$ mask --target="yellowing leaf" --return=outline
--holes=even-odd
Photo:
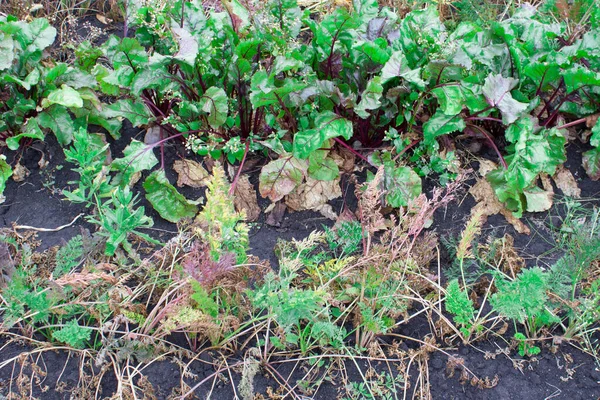
[[[195,188],[203,187],[207,185],[209,175],[207,171],[203,168],[201,164],[195,161],[186,159],[182,160],[176,160],[173,165],[173,169],[178,173],[177,187],[181,187],[185,185]]]

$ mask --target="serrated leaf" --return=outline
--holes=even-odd
[[[189,201],[181,194],[177,190],[174,186],[170,184],[164,172],[162,170],[154,172],[148,176],[143,185],[146,192],[146,198],[161,217],[175,224],[183,218],[192,218],[197,214],[198,210],[197,206]]]

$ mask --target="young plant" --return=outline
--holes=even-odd
[[[133,253],[133,248],[130,243],[128,237],[131,234],[139,237],[153,244],[161,244],[148,235],[139,231],[140,228],[149,228],[153,226],[153,222],[151,218],[145,215],[145,210],[143,206],[137,206],[137,196],[134,196],[129,188],[122,189],[117,187],[111,194],[110,199],[106,201],[101,205],[97,203],[97,216],[91,216],[87,218],[89,222],[96,224],[100,227],[98,234],[107,238],[105,254],[108,256],[113,256],[120,245],[129,253]]]

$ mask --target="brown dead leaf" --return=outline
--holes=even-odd
[[[332,220],[336,220],[338,216],[337,215],[332,206],[328,204],[324,204],[319,210],[320,214],[327,218]]]
[[[284,217],[287,206],[282,202],[276,202],[278,203],[273,203],[274,205],[271,212],[268,215],[266,222],[269,226],[280,227]]]
[[[485,159],[481,158],[483,159],[478,159],[479,163],[479,172],[482,177],[484,177],[490,172],[498,168],[497,164],[490,160]]]
[[[261,210],[257,202],[257,194],[247,175],[243,175],[239,177],[235,187],[234,196],[234,203],[235,209],[239,212],[244,211],[246,215],[246,220],[250,222],[257,220],[260,215]]]
[[[108,25],[113,22],[113,20],[109,18],[104,15],[100,14],[96,14],[96,17],[98,21],[105,25]]]
[[[508,210],[504,206],[497,198],[492,187],[486,179],[484,178],[478,180],[474,186],[468,191],[478,203],[471,210],[471,215],[482,212],[484,223],[488,217],[499,213],[503,215],[510,224],[514,227],[517,232],[529,235],[531,230],[517,218]]]
[[[13,170],[13,174],[12,177],[15,182],[21,182],[23,181],[29,176],[30,172],[26,167],[19,163],[17,163]]]
[[[42,151],[42,155],[38,163],[39,168],[43,170],[44,169],[49,165],[49,161],[47,161],[44,153]]]
[[[600,117],[600,113],[592,115],[591,115],[586,118],[586,127],[589,128],[593,128],[597,123],[597,122]]]
[[[286,203],[289,208],[296,211],[309,210],[318,210],[330,200],[340,197],[342,194],[339,179],[328,181],[322,181],[307,177],[306,182],[302,184],[292,193],[287,196]]]
[[[355,164],[355,156],[346,148],[341,147],[334,151],[329,154],[341,171],[349,174],[353,172]]]
[[[540,175],[540,179],[543,187],[545,191],[551,192],[555,192],[554,191],[549,175],[548,177],[548,174],[543,173]]]
[[[575,179],[571,172],[563,166],[560,166],[557,171],[553,178],[557,186],[563,193],[566,196],[577,198],[580,198],[581,194],[581,189],[579,188]]]
[[[209,176],[208,172],[203,168],[201,164],[192,160],[184,159],[182,160],[176,160],[173,165],[173,169],[178,173],[177,187],[181,187],[185,185],[195,188],[206,186]]]

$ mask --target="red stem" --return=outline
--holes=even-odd
[[[588,117],[585,117],[580,119],[564,124],[556,128],[559,129],[563,129],[578,125],[583,123],[587,121]]]
[[[369,160],[346,143],[339,139],[340,138],[334,137],[336,138],[333,138],[336,142],[347,149],[356,156],[363,160],[371,165],[373,165]]]
[[[230,188],[229,192],[229,196],[232,196],[242,171],[247,155],[249,151],[249,141],[247,140],[245,144],[245,151],[239,167],[235,177]]]

